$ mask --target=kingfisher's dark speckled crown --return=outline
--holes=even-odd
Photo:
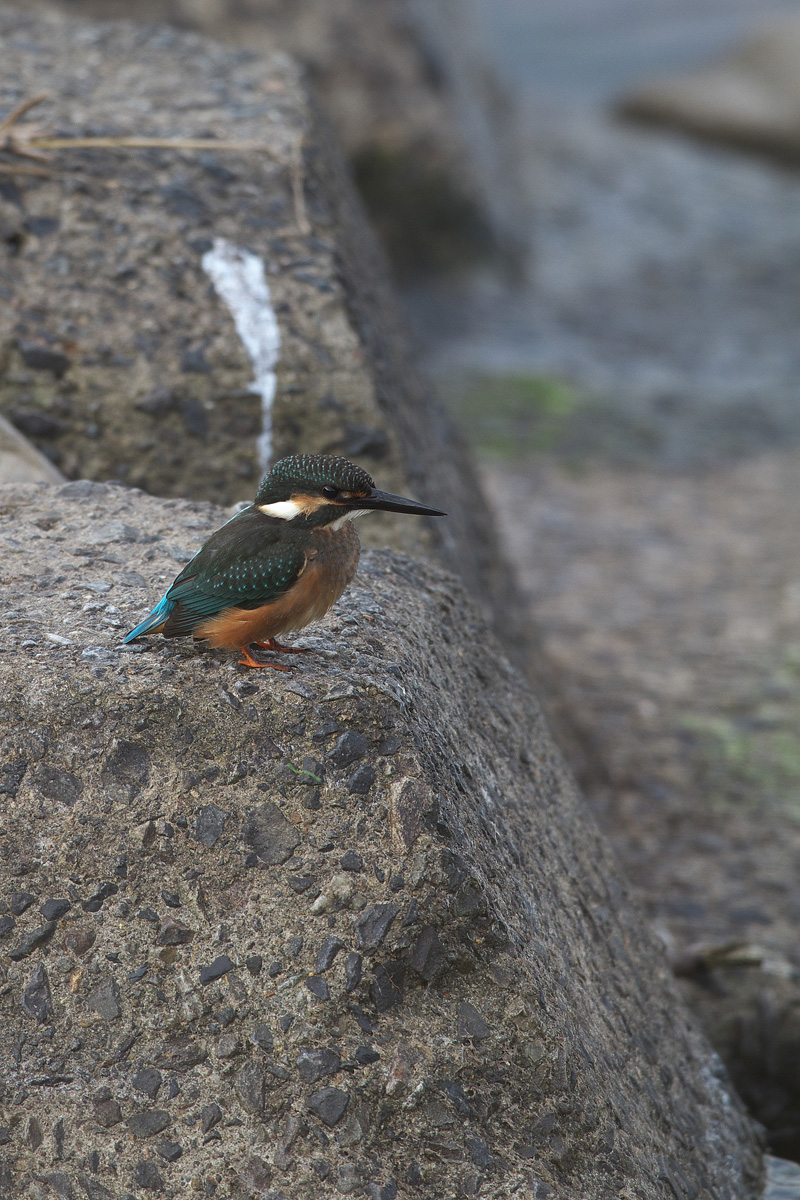
[[[255,502],[258,506],[287,500],[295,493],[318,493],[323,486],[329,485],[348,493],[367,494],[374,486],[374,482],[367,472],[340,456],[301,454],[286,457],[278,461],[262,481]]]

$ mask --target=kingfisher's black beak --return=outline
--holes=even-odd
[[[373,488],[369,496],[354,498],[348,505],[361,510],[377,510],[417,515],[440,516],[448,515],[443,512],[406,498],[377,490]]]

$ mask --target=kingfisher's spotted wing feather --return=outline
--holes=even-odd
[[[174,606],[162,630],[166,637],[190,635],[198,625],[229,607],[256,608],[282,596],[299,577],[306,564],[306,554],[286,533],[285,524],[266,517],[257,510],[246,509],[213,534],[175,580],[165,597]]]

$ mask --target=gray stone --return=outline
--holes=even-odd
[[[283,1082],[290,1078],[290,1072],[284,1067],[277,1063],[271,1062],[266,1062],[266,1071],[274,1078]]]
[[[164,1185],[164,1180],[157,1168],[154,1164],[146,1160],[140,1160],[136,1166],[134,1174],[134,1181],[137,1186],[147,1190],[158,1191],[163,1191]]]
[[[489,1149],[485,1142],[478,1138],[467,1138],[465,1143],[471,1159],[475,1165],[484,1169],[490,1166],[492,1159]]]
[[[31,1150],[37,1150],[42,1143],[43,1139],[43,1133],[39,1121],[34,1116],[26,1121],[25,1134],[25,1141]]]
[[[156,1152],[166,1161],[172,1163],[177,1161],[183,1155],[183,1148],[179,1143],[173,1142],[165,1142],[156,1146]]]
[[[348,793],[352,795],[367,795],[376,780],[376,772],[374,766],[369,763],[362,763],[356,770],[350,778],[348,782]]]
[[[101,1183],[97,1180],[89,1176],[80,1173],[78,1177],[80,1183],[87,1195],[87,1200],[115,1200],[113,1194]]]
[[[344,1163],[338,1167],[337,1174],[337,1186],[339,1191],[343,1194],[349,1194],[361,1188],[362,1184],[361,1174],[356,1164],[350,1163]]]
[[[315,884],[315,878],[311,876],[294,876],[289,879],[289,885],[293,891],[299,894],[307,891]]]
[[[82,903],[83,910],[90,913],[100,911],[105,900],[118,893],[119,890],[118,885],[111,881],[103,881],[95,890],[86,901]]]
[[[702,138],[772,156],[783,162],[797,163],[800,159],[800,90],[797,79],[800,62],[800,22],[795,15],[780,22],[770,20],[750,34],[742,44],[733,47],[719,60],[683,75],[652,80],[638,86],[620,102],[621,111],[627,116],[690,133]]]
[[[144,1139],[161,1132],[170,1124],[170,1114],[165,1110],[152,1109],[134,1114],[127,1119],[126,1123],[132,1134],[137,1138]]]
[[[414,944],[410,958],[410,965],[428,983],[444,970],[447,964],[448,958],[446,949],[439,938],[438,933],[433,926],[425,926],[420,932]]]
[[[330,935],[322,944],[317,954],[315,962],[315,969],[318,974],[329,969],[332,965],[336,956],[344,947],[345,943],[336,935]]]
[[[129,802],[137,796],[149,777],[149,752],[142,742],[126,739],[122,739],[114,742],[104,762],[102,775],[105,785],[115,800]]]
[[[327,1087],[316,1092],[308,1099],[306,1107],[329,1127],[334,1127],[344,1115],[350,1102],[350,1093],[334,1087]]]
[[[107,1098],[95,1104],[93,1115],[96,1122],[104,1128],[109,1128],[119,1123],[122,1119],[121,1109],[119,1104],[115,1099]]]
[[[73,1185],[68,1175],[62,1172],[51,1172],[46,1175],[46,1180],[60,1200],[75,1200],[75,1193]]]
[[[77,777],[71,773],[59,770],[47,764],[43,764],[32,774],[37,789],[46,799],[72,806],[80,795],[82,785]]]
[[[296,1063],[301,1081],[305,1083],[314,1083],[325,1076],[335,1074],[339,1071],[341,1064],[340,1055],[334,1050],[327,1048],[302,1050],[296,1058]]]
[[[39,1024],[43,1024],[53,1016],[53,1006],[50,992],[48,976],[43,964],[39,964],[33,972],[21,995],[21,1006],[24,1012]]]
[[[383,1013],[402,1004],[403,998],[403,968],[401,963],[393,963],[386,966],[379,964],[373,969],[372,998],[378,1013]]]
[[[266,1025],[260,1023],[255,1025],[252,1035],[252,1041],[261,1049],[268,1053],[272,1053],[274,1046],[274,1038],[272,1033]]]
[[[88,996],[88,1005],[106,1021],[116,1020],[121,1016],[120,993],[118,985],[114,979],[110,979]]]
[[[440,1080],[437,1085],[452,1104],[459,1116],[466,1118],[474,1118],[475,1110],[460,1084],[453,1080]]]
[[[0,484],[43,481],[58,482],[64,478],[51,461],[43,454],[9,421],[0,416]]]
[[[361,979],[362,973],[362,956],[355,952],[352,952],[347,955],[345,962],[345,991],[350,992],[356,989]]]
[[[242,826],[242,839],[258,855],[259,860],[267,865],[278,865],[287,861],[301,841],[301,837],[295,826],[291,824],[276,805],[267,802],[248,811]]]
[[[128,543],[137,542],[140,538],[140,530],[122,521],[107,523],[94,528],[88,540],[88,544],[93,544],[103,547],[109,543]],[[137,775],[140,771],[139,760],[141,756],[131,752],[131,747],[126,745],[121,748],[118,765],[123,765],[128,769],[132,768]]]
[[[162,1085],[163,1079],[161,1073],[157,1069],[150,1067],[142,1069],[135,1074],[131,1081],[134,1088],[146,1094],[149,1098],[155,1100]]]
[[[226,955],[221,955],[214,959],[212,963],[201,967],[199,973],[200,983],[205,985],[220,978],[233,969],[234,964],[231,958]]]
[[[322,976],[315,975],[307,977],[305,981],[306,986],[311,993],[319,1000],[326,1001],[330,998],[330,994],[327,982]]]
[[[155,1055],[155,1064],[165,1072],[177,1072],[187,1070],[205,1060],[207,1056],[204,1047],[187,1034],[179,1034],[165,1040],[160,1046]]]
[[[36,343],[20,339],[18,346],[22,360],[28,366],[36,370],[47,370],[60,377],[71,365],[71,360],[67,355]]]
[[[224,1059],[229,1059],[234,1057],[241,1052],[241,1046],[237,1034],[228,1034],[218,1039],[214,1049],[217,1058]]]
[[[40,907],[40,911],[45,920],[49,922],[58,920],[68,912],[71,907],[71,902],[65,898],[59,899],[51,899],[47,901]]]
[[[340,735],[334,746],[328,753],[328,757],[334,767],[343,768],[350,765],[365,755],[368,747],[366,739],[363,734],[353,730],[350,730]]]
[[[253,1194],[260,1195],[268,1188],[272,1178],[272,1171],[268,1163],[259,1156],[250,1154],[239,1172],[240,1176],[246,1185],[253,1190]]]
[[[55,922],[49,922],[44,925],[36,928],[23,936],[20,943],[8,953],[12,961],[18,961],[27,957],[36,949],[48,942],[53,935],[57,927]]]
[[[359,950],[373,951],[381,945],[385,938],[392,923],[400,910],[399,906],[391,903],[382,903],[368,906],[354,922],[356,937],[356,944]]]
[[[201,1114],[201,1126],[203,1134],[210,1132],[219,1122],[222,1118],[222,1111],[217,1103],[214,1102],[203,1107]]]
[[[458,1036],[463,1039],[481,1040],[490,1037],[492,1033],[492,1029],[474,1006],[468,1001],[463,1001],[458,1005],[457,1016],[457,1026]]]
[[[172,918],[167,918],[160,927],[156,942],[162,946],[173,946],[189,944],[193,939],[195,935],[193,930]]]
[[[204,806],[198,810],[195,821],[194,836],[202,845],[208,848],[213,847],[222,835],[229,814],[220,809],[215,804],[211,803]]]
[[[265,1077],[263,1068],[257,1060],[251,1059],[240,1068],[234,1079],[234,1086],[237,1097],[245,1111],[251,1114],[257,1114],[261,1112],[264,1101]]]
[[[64,936],[64,946],[78,957],[84,956],[95,943],[97,934],[95,929],[86,925],[77,925],[69,929]]]
[[[373,1182],[368,1185],[368,1194],[371,1200],[396,1200],[398,1193],[397,1184],[395,1180],[391,1180],[384,1185]],[[465,1191],[464,1194],[468,1195],[475,1194],[472,1191]]]
[[[19,917],[36,901],[36,896],[32,893],[21,891],[12,894],[10,901],[10,908],[13,915]]]

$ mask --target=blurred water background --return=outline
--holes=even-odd
[[[629,86],[652,75],[688,69],[732,47],[759,24],[771,18],[800,13],[799,0],[581,0],[473,0],[475,28],[507,80],[532,104],[546,98],[564,103],[603,104]]]
[[[614,104],[628,89],[652,78],[686,70],[728,51],[754,29],[800,12],[800,0],[540,0],[471,0],[474,40],[496,67],[516,107],[518,245],[505,272],[492,268],[465,280],[408,290],[409,313],[426,350],[427,365],[478,441],[493,450],[552,448],[573,456],[598,448],[625,459],[680,466],[738,455],[800,435],[800,338],[800,174],[756,157],[623,121],[614,115]]]

